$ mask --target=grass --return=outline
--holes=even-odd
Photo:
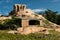
[[[5,32],[0,32],[0,40],[60,40],[60,36],[58,32],[57,34],[56,31],[52,30],[49,31],[54,34],[47,34],[49,35],[45,34],[42,34],[38,33],[25,35],[17,34],[9,34]]]
[[[48,20],[44,20],[45,25],[46,24],[50,24]]]

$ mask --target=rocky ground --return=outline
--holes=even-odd
[[[41,15],[39,15],[39,19],[40,17],[41,19],[43,23],[42,22],[43,26],[38,26],[40,27],[36,26],[32,26],[26,27],[22,28],[24,27],[17,28],[17,31],[8,31],[8,33],[14,33],[12,34],[16,33],[25,34],[36,33],[36,32],[40,33],[49,34],[49,30],[54,30],[60,32],[60,25],[58,25],[49,21],[46,19]]]
[[[54,30],[58,32],[60,32],[60,28],[58,28],[54,29],[50,28],[38,27],[32,26],[34,27],[30,27],[22,28],[24,27],[18,28],[17,27],[17,31],[8,31],[8,33],[12,33],[13,34],[18,33],[28,35],[26,34],[35,33],[40,33],[47,34],[51,34],[49,32],[50,30]]]

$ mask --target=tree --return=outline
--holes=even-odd
[[[10,16],[15,15],[15,14],[14,10],[10,12],[9,15]]]
[[[5,23],[4,23],[7,28],[11,29],[15,29],[21,26],[20,23],[21,25],[21,19],[19,18],[13,18],[10,20],[5,20]]]
[[[60,14],[58,14],[57,19],[57,24],[60,25]]]
[[[57,13],[59,13],[57,11],[55,12],[51,10],[47,9],[46,11],[41,13],[46,19],[54,23],[57,23],[57,15],[58,17]]]

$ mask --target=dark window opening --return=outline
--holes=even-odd
[[[22,9],[22,6],[19,8]]]
[[[28,11],[25,12],[28,13]]]
[[[19,10],[19,6],[17,4],[17,13]]]
[[[22,15],[22,17],[25,17],[25,15]]]
[[[30,20],[29,23],[29,25],[40,25],[40,21],[36,20]]]

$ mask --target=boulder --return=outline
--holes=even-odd
[[[46,28],[42,27],[28,27],[24,28],[22,27],[17,29],[18,33],[23,34],[27,34],[39,32],[46,32],[48,30]]]
[[[18,32],[16,31],[9,31],[6,33],[9,33],[14,34]]]

